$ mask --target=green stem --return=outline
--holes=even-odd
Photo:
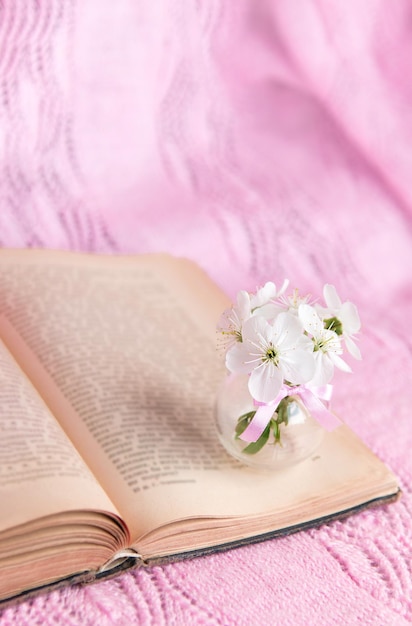
[[[281,438],[281,424],[288,425],[289,418],[288,411],[288,405],[296,400],[292,396],[287,396],[280,401],[267,426],[259,438],[254,442],[250,443],[241,451],[247,454],[255,454],[261,450],[269,441],[271,432],[273,433],[273,445],[282,445]],[[242,434],[249,425],[256,413],[256,409],[241,415],[238,420],[235,430],[235,438],[239,439]]]

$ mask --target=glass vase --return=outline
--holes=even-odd
[[[242,440],[239,435],[252,418],[257,407],[248,390],[248,376],[231,374],[226,378],[218,391],[215,406],[215,420],[220,441],[228,453],[243,463],[258,469],[267,470],[281,469],[298,463],[313,455],[321,443],[325,432],[323,427],[312,416],[298,396],[287,396],[277,407],[273,406],[273,413],[269,427],[266,431],[266,437],[256,443],[252,444]]]

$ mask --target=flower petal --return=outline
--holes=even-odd
[[[271,363],[263,364],[261,366],[253,370],[250,376],[248,385],[250,393],[255,400],[267,403],[273,401],[276,397],[281,387],[283,380],[281,371]]]
[[[226,357],[226,366],[229,371],[235,373],[250,373],[257,364],[250,361],[254,357],[251,357],[250,353],[244,343],[237,343],[228,350]]]
[[[283,356],[282,354],[281,368],[284,378],[294,384],[302,384],[311,380],[315,372],[315,364],[313,352],[308,352],[300,349],[296,349]]]
[[[237,309],[240,320],[243,321],[249,318],[251,314],[251,309],[250,298],[249,293],[244,290],[240,290],[237,295]]]
[[[298,310],[299,318],[303,325],[305,331],[314,336],[319,335],[323,329],[323,325],[321,320],[314,307],[306,304],[300,305]]]
[[[362,360],[361,352],[360,351],[358,347],[355,343],[352,338],[348,337],[345,337],[344,339],[346,347],[348,351],[354,358],[358,360]]]
[[[277,317],[273,326],[273,341],[282,351],[290,349],[298,343],[303,333],[303,328],[301,322],[292,314],[288,312],[282,312]]]
[[[256,308],[268,303],[271,299],[276,297],[276,285],[272,282],[266,282],[266,284],[257,291],[256,295],[251,297],[251,305],[252,309]]]
[[[334,352],[330,352],[329,354],[330,358],[336,367],[337,367],[341,370],[348,373],[351,373],[352,371],[351,367],[339,356],[335,353]]]
[[[279,297],[285,292],[288,287],[289,283],[289,279],[287,279],[285,278],[277,294],[277,297]]]
[[[334,365],[330,358],[329,354],[318,351],[314,353],[315,368],[315,372],[313,377],[309,383],[311,385],[320,386],[329,383],[333,376],[334,370]]]
[[[341,308],[341,300],[338,295],[336,289],[333,285],[329,284],[325,284],[323,289],[323,293],[324,299],[328,307],[335,310]]]
[[[343,330],[344,334],[352,335],[360,330],[361,324],[357,308],[353,303],[349,302],[345,302],[341,307],[340,316],[343,326]]]
[[[249,342],[253,345],[260,344],[270,341],[272,334],[272,327],[265,318],[258,315],[250,317],[243,325],[242,332],[242,337],[244,342]],[[262,354],[264,349],[262,348]]]
[[[276,318],[278,314],[282,312],[282,308],[280,306],[273,303],[268,303],[254,310],[253,315],[263,317],[268,320],[272,320]]]

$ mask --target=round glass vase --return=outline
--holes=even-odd
[[[289,396],[284,399],[281,411],[275,405],[270,428],[269,437],[259,450],[255,451],[259,447],[242,440],[237,433],[243,429],[238,419],[242,417],[244,427],[251,420],[246,417],[257,409],[248,389],[248,376],[229,374],[218,391],[215,406],[215,418],[219,439],[228,453],[243,463],[258,469],[267,470],[281,469],[298,463],[308,458],[316,451],[323,439],[325,430],[311,415],[298,396]]]

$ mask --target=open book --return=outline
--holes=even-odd
[[[399,493],[397,480],[384,464],[344,425],[327,434],[315,456],[294,467],[274,473],[256,471],[227,456],[214,431],[213,410],[216,391],[225,373],[223,360],[216,350],[215,324],[229,301],[210,279],[192,262],[163,255],[116,257],[36,250],[14,251],[1,250],[0,257],[0,599],[3,603],[55,585],[92,580],[125,568],[205,553],[290,532],[352,513],[358,509],[395,499]]]

